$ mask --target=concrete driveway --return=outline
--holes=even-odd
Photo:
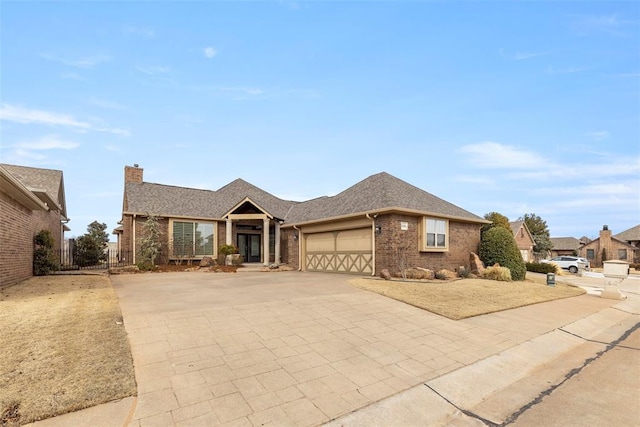
[[[348,285],[349,276],[299,272],[245,273],[232,274],[192,272],[111,276],[111,280],[119,297],[132,348],[139,396],[130,424],[136,426],[159,425],[310,426],[324,423],[449,372],[473,363],[611,305],[611,301],[585,296],[527,307],[461,321],[454,321]]]

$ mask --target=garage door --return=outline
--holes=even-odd
[[[305,235],[305,266],[307,271],[317,271],[362,274],[373,274],[373,261],[371,227],[309,234]]]

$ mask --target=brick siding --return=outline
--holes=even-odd
[[[421,222],[423,218],[406,215],[395,214],[376,217],[376,225],[381,227],[381,234],[376,236],[376,252],[375,256],[376,262],[375,274],[379,275],[382,269],[387,269],[394,274],[399,271],[398,264],[397,249],[403,245],[407,245],[406,261],[407,267],[417,267],[428,268],[435,271],[442,269],[454,270],[461,266],[469,267],[469,256],[471,252],[477,252],[480,239],[480,225],[453,221],[449,220],[449,250],[445,252],[423,252],[419,251]],[[402,231],[400,225],[403,221],[408,223],[408,230]]]
[[[0,216],[2,220],[0,230],[0,287],[12,285],[33,276],[33,253],[34,249],[33,238],[40,230],[45,229],[50,231],[55,240],[54,249],[60,249],[62,240],[61,218],[59,213],[55,211],[31,211],[3,192],[0,192]]]

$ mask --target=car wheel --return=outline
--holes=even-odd
[[[569,270],[572,273],[576,273],[578,272],[578,268],[575,266],[571,266],[570,265]]]

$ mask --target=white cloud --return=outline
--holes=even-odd
[[[479,176],[470,176],[464,175],[462,176],[458,176],[453,179],[457,182],[476,184],[488,186],[492,186],[495,185],[495,180],[491,178],[487,177]]]
[[[36,141],[20,142],[14,145],[13,146],[19,149],[39,150],[60,149],[65,149],[67,150],[76,148],[81,145],[77,142],[61,140],[55,135],[49,135],[43,137]]]
[[[121,151],[120,147],[112,144],[105,146],[105,148],[106,150],[115,152],[119,152]]]
[[[26,124],[39,124],[53,126],[66,126],[80,132],[94,131],[111,133],[119,135],[130,135],[130,131],[124,129],[104,127],[98,127],[87,122],[76,120],[73,116],[32,109],[28,109],[3,103],[0,112],[0,120]]]
[[[517,52],[514,54],[507,54],[504,49],[500,48],[499,51],[500,55],[504,58],[513,60],[518,61],[525,60],[537,57],[544,56],[551,54],[554,51],[531,52]]]
[[[608,131],[594,131],[590,132],[587,132],[585,135],[593,139],[593,140],[600,141],[606,139],[608,139],[610,135]]]
[[[69,115],[53,113],[39,110],[27,109],[3,103],[0,112],[0,120],[4,120],[26,124],[34,124],[59,125],[73,127],[83,129],[90,129],[91,127],[89,123],[78,121]]]
[[[86,69],[90,69],[94,67],[103,63],[109,62],[113,59],[110,55],[104,54],[97,54],[83,57],[75,58],[69,58],[63,57],[48,53],[41,54],[42,58],[69,66]]]
[[[162,66],[150,66],[142,67],[144,66],[139,66],[135,68],[141,72],[150,75],[166,74],[171,72],[171,68],[170,67]]]
[[[548,160],[531,151],[520,149],[514,146],[502,144],[495,142],[488,141],[480,143],[466,145],[457,150],[459,152],[468,155],[469,160],[475,165],[481,168],[496,169],[532,169],[547,168],[551,165]]]
[[[217,51],[214,47],[209,46],[209,47],[204,48],[203,51],[205,57],[210,59],[216,56],[218,52]]]
[[[124,34],[141,36],[148,39],[155,38],[156,35],[154,30],[147,28],[140,27],[134,26],[128,26],[123,29]]]
[[[585,15],[576,17],[575,16],[571,26],[574,31],[581,35],[602,34],[624,37],[628,36],[627,29],[629,27],[637,26],[640,21],[623,19],[616,14],[611,15]]]
[[[116,110],[126,110],[129,109],[125,106],[116,102],[110,101],[94,98],[88,100],[88,104],[107,109]]]
[[[579,73],[587,71],[591,69],[590,67],[571,67],[560,69],[559,69],[549,66],[546,71],[549,74],[570,74]]]

